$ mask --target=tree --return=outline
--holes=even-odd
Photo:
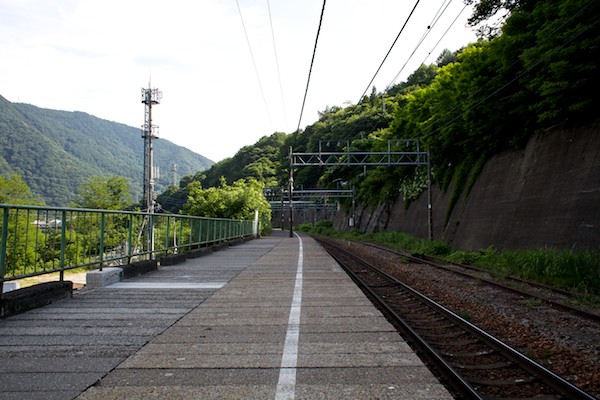
[[[115,176],[109,177],[93,177],[89,179],[81,185],[78,191],[79,196],[79,200],[75,205],[83,208],[113,210],[121,210],[127,207],[131,201],[130,188],[126,178]]]
[[[406,82],[408,86],[415,86],[419,85],[421,87],[429,85],[433,80],[437,74],[438,67],[434,63],[427,66],[425,64],[421,64],[415,72],[414,72],[408,77]]]
[[[436,64],[440,68],[453,62],[457,62],[458,60],[458,55],[462,50],[463,49],[452,52],[448,49],[444,49],[440,54],[436,60]]]
[[[502,12],[497,21],[490,24],[485,24],[478,29],[478,36],[482,38],[492,38],[500,34],[500,26],[510,16],[512,12],[520,7],[524,7],[530,4],[534,4],[539,0],[465,0],[465,4],[469,5],[473,5],[474,12],[469,19],[468,24],[473,27],[488,21]]]
[[[255,210],[259,210],[259,219],[263,228],[267,230],[270,225],[271,213],[270,205],[263,194],[263,184],[254,179],[246,180],[239,180],[228,186],[224,178],[221,181],[221,186],[203,189],[199,182],[194,182],[190,185],[189,192],[189,197],[184,209],[184,214],[206,217],[236,219],[253,220]]]
[[[0,176],[0,203],[3,204],[28,205],[38,205],[41,203],[35,199],[29,187],[18,174],[14,174],[7,178]]]

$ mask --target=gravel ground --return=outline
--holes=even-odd
[[[556,373],[569,379],[575,384],[597,397],[600,397],[600,324],[542,305],[535,301],[488,286],[478,281],[472,280],[422,264],[407,264],[396,255],[352,242],[344,242],[346,247],[378,266],[396,274],[405,282],[467,319],[529,356]],[[600,313],[600,309],[594,310]]]

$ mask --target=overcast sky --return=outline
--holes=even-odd
[[[325,107],[355,104],[360,98],[408,16],[416,1],[386,0],[327,0],[305,108],[300,122],[300,113],[323,2],[319,0],[54,0],[0,0],[0,94],[12,102],[28,103],[43,108],[83,112],[138,128],[144,123],[144,109],[141,103],[141,88],[149,85],[163,92],[162,103],[153,108],[154,124],[159,126],[159,136],[188,148],[214,161],[233,156],[241,147],[253,144],[261,137],[277,131],[289,133],[313,123]],[[421,63],[432,64],[444,48],[455,50],[475,40],[475,33],[465,25],[471,10],[458,0],[421,0],[374,83],[380,92],[391,84],[402,69],[396,83],[406,79]],[[430,25],[429,34],[411,57],[412,53]],[[440,8],[445,9],[437,23],[431,24]],[[458,15],[458,20],[444,37],[445,32]]]

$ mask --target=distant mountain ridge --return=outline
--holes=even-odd
[[[143,175],[143,141],[139,128],[101,119],[83,112],[72,112],[44,109],[29,104],[11,103],[0,95],[0,175],[6,176],[16,172],[20,175],[36,195],[48,205],[67,206],[75,199],[77,188],[90,177],[116,175],[128,178],[135,200],[141,198]],[[154,141],[154,165],[160,169],[160,176],[156,181],[156,190],[163,190],[172,183],[172,165],[176,164],[178,178],[212,167],[214,162],[203,156],[163,139]]]

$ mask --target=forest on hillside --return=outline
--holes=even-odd
[[[127,179],[133,195],[131,201],[141,198],[143,174],[143,140],[140,133],[140,129],[101,119],[82,112],[71,112],[43,109],[28,104],[12,103],[0,96],[0,176],[9,177],[13,174],[20,175],[39,202],[47,205],[67,207],[76,200],[78,188],[91,177],[121,176]],[[153,165],[160,167],[161,175],[156,181],[157,190],[161,190],[172,185],[172,164],[176,163],[178,172],[183,176],[209,167],[214,163],[202,156],[166,140],[156,140]]]
[[[158,200],[166,210],[180,211],[188,198],[190,183],[195,182],[205,188],[229,184],[241,179],[258,181],[267,187],[287,185],[289,169],[288,154],[290,147],[299,152],[314,152],[323,144],[353,151],[385,151],[389,140],[411,139],[430,151],[434,182],[445,191],[454,181],[452,198],[455,202],[461,192],[469,190],[488,159],[503,151],[523,148],[531,136],[551,129],[584,126],[596,118],[599,101],[598,87],[599,69],[597,61],[600,37],[598,26],[599,4],[593,0],[465,0],[476,5],[470,21],[474,26],[479,24],[480,40],[456,51],[444,50],[434,64],[422,65],[403,82],[380,92],[375,88],[356,105],[328,107],[319,113],[319,120],[300,131],[288,134],[278,132],[260,139],[255,145],[242,148],[234,157],[221,161],[206,171],[184,177],[178,187],[170,187]],[[294,183],[299,188],[333,188],[340,180],[355,188],[362,204],[374,205],[401,196],[407,205],[426,189],[426,174],[421,167],[369,168],[365,174],[362,168],[335,168],[305,167],[294,172]],[[485,24],[493,18],[501,20],[499,25]]]

